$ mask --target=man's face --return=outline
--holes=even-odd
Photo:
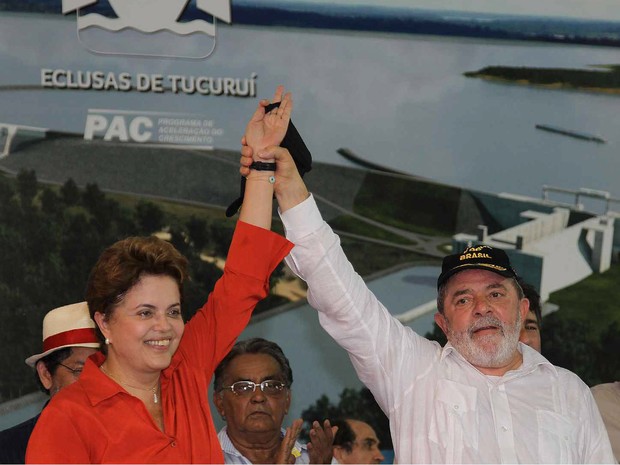
[[[355,439],[350,452],[339,446],[334,446],[334,456],[339,463],[348,464],[375,464],[380,463],[385,459],[379,448],[379,441],[375,432],[371,426],[364,422],[353,420],[346,420],[353,431]]]
[[[37,365],[37,370],[42,383],[46,389],[50,391],[51,398],[63,388],[77,381],[81,373],[87,358],[98,350],[84,347],[72,347],[71,355],[60,363],[63,363],[57,366],[54,374],[49,373],[41,360]]]
[[[214,394],[213,400],[221,416],[225,417],[227,424],[227,432],[233,442],[242,442],[246,444],[254,442],[261,442],[280,435],[280,430],[285,416],[290,405],[290,391],[286,387],[277,394],[267,394],[261,391],[260,386],[256,386],[255,391],[239,395],[227,389]],[[222,376],[223,386],[229,386],[238,381],[251,381],[258,384],[266,380],[272,380],[285,381],[278,362],[271,356],[264,354],[242,354],[233,359],[226,368]]]
[[[519,298],[512,280],[490,271],[477,269],[473,269],[460,272],[451,277],[447,283],[443,314],[435,314],[435,320],[447,336],[448,340],[462,356],[483,373],[500,375],[519,366],[521,362],[521,356],[517,349],[522,320],[528,308],[527,300]]]
[[[523,322],[519,340],[525,344],[531,347],[541,353],[541,339],[540,328],[535,313],[529,310]]]

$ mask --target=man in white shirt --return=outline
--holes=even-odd
[[[314,201],[297,172],[288,150],[272,146],[256,154],[243,147],[240,173],[247,176],[253,155],[259,161],[276,161],[275,191],[287,237],[296,245],[286,261],[292,270],[308,283],[308,302],[318,310],[321,325],[348,353],[360,379],[371,391],[389,419],[396,463],[611,463],[615,461],[606,431],[589,389],[575,374],[551,364],[540,353],[518,342],[522,321],[529,308],[504,251],[483,247],[445,258],[438,282],[438,313],[434,319],[446,334],[449,342],[443,347],[420,336],[396,320],[368,289],[360,276],[356,274],[340,247],[339,239],[322,219]]]

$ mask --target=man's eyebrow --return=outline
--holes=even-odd
[[[469,288],[464,288],[466,289],[461,289],[454,292],[449,298],[453,299],[458,297],[472,293],[473,293],[473,289]],[[490,283],[486,288],[486,290],[491,290],[496,289],[507,290],[507,288],[504,284],[500,283]]]
[[[452,295],[453,299],[455,297],[459,297],[459,296],[471,293],[473,291],[470,289],[462,289],[457,291]]]
[[[501,289],[506,290],[507,288],[504,284],[500,283],[493,283],[489,285],[488,284],[487,289]]]

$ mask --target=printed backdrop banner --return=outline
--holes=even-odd
[[[23,232],[8,233],[0,279],[2,299],[32,318],[30,333],[13,343],[0,364],[15,367],[15,360],[35,353],[41,317],[46,311],[80,295],[94,257],[84,248],[98,249],[72,202],[67,179],[86,189],[85,209],[99,198],[93,182],[106,193],[137,196],[164,205],[168,200],[221,211],[239,195],[238,155],[245,124],[261,98],[270,98],[279,83],[294,93],[293,119],[317,163],[306,178],[327,218],[342,230],[343,242],[359,240],[369,227],[382,229],[382,235],[350,250],[363,275],[424,257],[426,267],[394,273],[373,281],[373,290],[401,320],[423,334],[432,331],[432,303],[439,259],[452,248],[507,230],[492,240],[507,246],[546,302],[550,295],[610,266],[614,251],[620,250],[620,232],[614,230],[614,211],[618,211],[620,160],[617,152],[620,130],[618,118],[620,7],[616,0],[469,0],[456,3],[450,0],[237,0],[0,0],[0,169],[11,178],[32,169],[43,186],[59,186],[72,224],[57,240],[58,252],[74,275],[59,271],[55,257],[45,265],[58,272],[58,281],[74,276],[75,290],[51,296],[42,285],[62,289],[43,265],[32,265],[12,247]],[[254,322],[244,335],[268,337],[283,345],[298,376],[292,410],[295,416],[325,392],[334,400],[344,387],[360,387],[345,353],[320,330],[313,311],[288,312]],[[145,223],[200,250],[194,221],[180,233],[142,204],[136,214]],[[42,273],[36,292],[16,291],[21,274]],[[26,393],[0,382],[0,401]],[[286,301],[303,299],[302,287],[280,293]],[[109,216],[94,214],[98,231],[107,231]],[[52,193],[40,199],[43,211],[54,211]],[[23,207],[27,191],[24,177],[19,182]],[[543,235],[557,234],[544,243]]]
[[[613,74],[620,34],[620,7],[611,2],[589,2],[575,12],[575,2],[461,2],[458,11],[451,11],[441,2],[408,1],[394,2],[282,2],[156,0],[79,0],[24,2],[4,0],[1,33],[3,39],[0,122],[8,131],[14,125],[80,134],[86,139],[238,150],[244,122],[259,98],[269,97],[279,82],[295,93],[295,116],[317,161],[352,166],[337,150],[345,147],[363,160],[376,161],[389,168],[464,187],[540,197],[542,185],[603,190],[618,196],[614,178],[619,162],[614,153],[616,88],[600,79]],[[548,125],[601,138],[606,144],[588,144],[539,130],[536,125]],[[536,76],[533,69],[580,71],[583,81],[575,81],[573,75]],[[601,92],[580,92],[579,88],[597,89]]]

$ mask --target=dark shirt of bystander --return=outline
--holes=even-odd
[[[26,450],[30,436],[39,417],[37,414],[36,416],[10,428],[0,431],[0,464],[21,464],[25,463],[25,458]]]

